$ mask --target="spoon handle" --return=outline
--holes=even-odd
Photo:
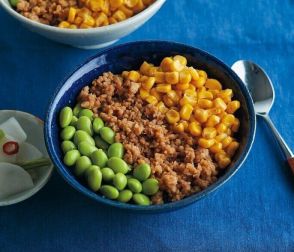
[[[293,172],[294,174],[294,156],[291,150],[288,145],[287,145],[285,141],[276,128],[268,115],[261,115],[265,120],[273,132],[275,137],[281,148],[287,159],[287,161],[289,165]]]

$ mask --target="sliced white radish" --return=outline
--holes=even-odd
[[[2,129],[4,131],[5,135],[8,135],[13,138],[16,142],[21,143],[26,141],[27,137],[26,133],[25,132],[17,120],[13,117],[10,118],[1,124],[0,125],[0,129]]]
[[[43,156],[43,154],[33,145],[29,143],[23,142],[25,143],[20,144],[20,146],[18,154],[16,156],[16,162],[25,162],[33,160],[42,158]]]
[[[31,176],[24,169],[17,165],[4,162],[0,162],[0,200],[3,200],[12,195],[31,189],[34,185]]]
[[[0,141],[0,162],[5,162],[14,163],[16,161],[16,157],[17,155],[15,154],[11,155],[7,155],[3,150],[3,145],[8,142],[13,141],[15,140],[11,137],[7,135],[5,135]]]

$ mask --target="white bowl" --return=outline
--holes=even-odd
[[[9,0],[0,0],[2,6],[10,15],[18,20],[26,27],[30,30],[39,34],[45,37],[58,42],[70,45],[76,47],[86,49],[93,49],[102,48],[110,45],[114,43],[119,39],[127,35],[137,29],[147,21],[159,10],[166,0],[157,0],[147,8],[141,12],[132,17],[118,23],[102,27],[86,29],[64,29],[52,26],[42,24],[31,20],[23,16],[14,10],[9,3]]]
[[[39,149],[42,154],[46,157],[48,157],[48,155],[45,144],[43,134],[43,129],[44,125],[43,121],[36,117],[30,114],[23,112],[19,111],[7,110],[0,110],[0,124],[5,121],[11,117],[15,117],[25,131],[27,135],[27,142],[32,144]],[[0,206],[11,205],[25,200],[32,196],[40,190],[48,181],[52,173],[53,169],[53,165],[42,167],[34,170],[34,176],[33,178],[34,186],[32,189],[13,195],[9,197],[4,200],[0,200]]]

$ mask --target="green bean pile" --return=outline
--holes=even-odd
[[[88,109],[82,109],[78,103],[72,110],[70,107],[64,107],[61,111],[59,117],[59,122],[61,129],[60,136],[62,140],[61,144],[61,148],[64,155],[63,161],[66,166],[72,167],[75,175],[81,179],[85,179],[89,188],[95,192],[99,192],[107,198],[120,201],[125,203],[130,202],[140,205],[150,205],[151,203],[149,196],[156,194],[159,189],[158,181],[151,177],[151,169],[149,164],[145,163],[139,165],[133,168],[123,160],[124,152],[124,148],[122,144],[115,141],[115,132],[110,128],[106,126],[101,118],[95,117],[92,111]]]

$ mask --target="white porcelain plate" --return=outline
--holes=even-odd
[[[0,124],[5,121],[11,117],[15,117],[22,127],[27,134],[27,138],[26,142],[30,143],[36,147],[42,153],[44,157],[48,157],[48,155],[45,144],[44,140],[43,131],[43,125],[44,127],[43,121],[36,117],[30,114],[24,112],[11,110],[0,110]],[[43,167],[34,169],[32,178],[33,176],[34,187],[26,191],[10,196],[4,200],[0,200],[0,206],[11,205],[25,200],[32,196],[40,190],[48,181],[52,173],[53,169],[53,165]]]

